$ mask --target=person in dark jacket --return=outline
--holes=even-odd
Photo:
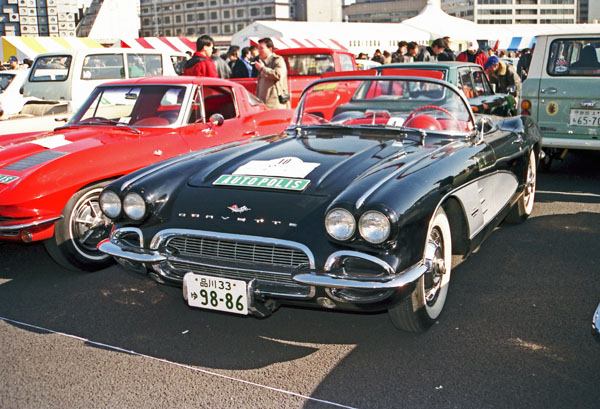
[[[529,68],[531,62],[532,56],[531,50],[528,48],[522,49],[522,53],[517,64],[517,72],[523,82],[527,77],[527,75]]]
[[[424,47],[419,54],[415,60],[419,62],[429,62],[438,60],[438,55],[442,53],[445,49],[444,42],[442,38],[438,38],[432,43],[431,47]]]
[[[444,43],[444,51],[438,55],[438,61],[454,61],[455,59],[455,55],[451,48],[450,47],[450,37],[447,36],[442,39]]]
[[[194,76],[218,77],[217,71],[211,57],[213,51],[214,41],[209,35],[202,35],[197,39],[196,46],[197,50],[191,58],[184,65],[183,75]]]
[[[237,59],[233,66],[232,71],[231,78],[247,78],[252,77],[252,71],[253,67],[250,60],[251,56],[250,47],[244,47],[241,51],[240,58]]]

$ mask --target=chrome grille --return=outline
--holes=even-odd
[[[171,250],[175,250],[179,258],[184,258],[188,257],[239,262],[265,264],[275,266],[296,267],[309,264],[309,258],[303,251],[296,249],[278,245],[251,243],[201,237],[183,236],[177,236],[168,240],[167,247]]]
[[[291,278],[291,275],[287,273],[273,272],[258,271],[238,269],[227,269],[216,266],[208,266],[179,261],[170,261],[169,263],[172,268],[171,273],[181,277],[188,272],[226,278],[237,279],[241,279],[246,281],[250,281],[255,278],[260,281],[279,284],[298,286]]]

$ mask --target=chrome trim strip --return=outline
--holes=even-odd
[[[289,276],[289,273],[284,273],[276,271],[256,269],[251,269],[225,266],[212,263],[208,263],[192,261],[189,259],[181,258],[177,257],[167,256],[166,259],[167,262],[172,262],[190,264],[195,266],[212,267],[221,269],[226,270],[234,271],[253,272],[269,274],[286,277]]]
[[[313,253],[306,245],[296,242],[259,236],[253,236],[214,232],[198,230],[182,229],[166,229],[157,233],[153,238],[150,245],[150,250],[156,250],[167,240],[172,236],[181,236],[185,235],[193,237],[202,237],[212,239],[238,241],[253,244],[257,243],[271,245],[280,245],[296,249],[305,253],[309,260],[309,268],[315,269],[315,259]]]
[[[4,226],[0,226],[0,232],[9,232],[21,230],[27,228],[34,227],[54,222],[63,218],[62,214],[61,216],[55,217],[48,219],[41,220],[34,222],[24,224],[16,225]]]
[[[345,278],[339,278],[326,275],[320,275],[308,273],[301,273],[291,277],[298,282],[307,285],[335,288],[350,289],[376,290],[393,289],[402,287],[419,279],[428,269],[421,261],[413,266],[394,276],[390,277],[386,277],[387,281],[362,281]]]
[[[141,230],[141,229],[134,227],[124,227],[114,231],[111,236],[112,239],[113,237],[115,242],[119,242],[119,239],[126,233],[137,233],[137,234],[139,238],[139,244],[140,248],[143,248],[143,234]]]
[[[166,257],[154,252],[146,250],[141,248],[139,249],[131,247],[123,246],[113,243],[108,238],[98,245],[98,249],[103,252],[112,256],[126,259],[144,263],[159,263],[165,261]]]
[[[391,276],[395,275],[395,271],[389,264],[378,258],[367,254],[355,251],[350,251],[345,250],[339,251],[333,253],[328,257],[324,266],[324,270],[327,274],[334,267],[335,267],[340,260],[346,257],[352,257],[364,259],[368,261],[372,262],[378,265],[387,272],[387,274]]]

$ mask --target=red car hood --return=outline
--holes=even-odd
[[[67,154],[76,152],[109,143],[113,143],[124,138],[135,138],[156,133],[163,133],[169,130],[162,128],[140,128],[140,135],[129,128],[98,126],[86,126],[61,129],[55,131],[4,135],[0,136],[0,170],[15,162],[44,151],[53,151]]]

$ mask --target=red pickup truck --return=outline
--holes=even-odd
[[[299,101],[301,93],[307,85],[316,80],[321,78],[322,74],[327,72],[352,71],[359,70],[353,54],[347,51],[327,48],[291,48],[276,50],[275,53],[285,59],[288,71],[288,88],[290,91],[292,108],[296,107]],[[241,84],[254,94],[256,94],[256,78],[236,78],[231,80]]]

